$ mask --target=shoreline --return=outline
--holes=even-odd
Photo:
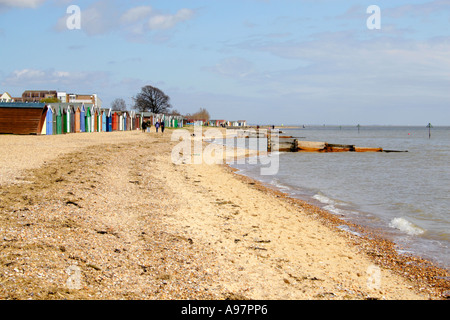
[[[341,232],[352,241],[354,245],[358,247],[373,259],[378,264],[396,273],[401,276],[414,279],[416,288],[427,287],[428,292],[432,295],[446,299],[449,297],[449,271],[437,265],[433,262],[420,256],[408,253],[399,253],[398,245],[384,236],[385,230],[362,225],[341,219],[338,216],[307,201],[293,197],[288,194],[277,189],[258,180],[238,173],[236,169],[227,165],[227,170],[244,181],[251,184],[257,189],[269,194],[272,194],[295,206],[301,207],[318,215],[319,220],[329,227]],[[340,230],[341,226],[346,226],[358,234],[355,234],[347,230]]]
[[[21,178],[18,184],[0,185],[1,206],[0,215],[2,234],[0,256],[0,298],[38,299],[261,299],[443,299],[448,280],[437,281],[438,271],[422,260],[405,260],[392,254],[392,244],[376,237],[362,241],[335,227],[346,223],[319,208],[267,187],[258,181],[238,174],[229,165],[174,165],[169,159],[172,146],[169,129],[165,136],[136,132],[107,135],[37,138],[50,144],[44,148],[60,148],[56,155],[43,155],[31,163],[25,162],[19,169],[31,170],[31,176],[11,169],[11,174]],[[81,270],[82,287],[68,291],[66,269],[74,264]],[[380,288],[367,288],[368,268],[374,263],[379,266],[382,275]],[[15,151],[30,152],[36,137],[15,137]],[[73,146],[61,152],[68,140]],[[1,172],[9,172],[7,165]]]
[[[387,231],[383,229],[361,224],[357,222],[347,221],[342,219],[337,215],[307,201],[292,196],[273,186],[238,172],[240,170],[227,163],[223,166],[229,171],[240,179],[252,185],[263,192],[274,195],[278,198],[282,198],[289,203],[311,211],[318,214],[322,222],[326,225],[334,229],[344,232],[347,237],[357,246],[361,248],[365,253],[373,258],[376,263],[391,270],[400,275],[417,281],[416,287],[424,286],[428,287],[428,291],[432,295],[447,299],[450,297],[450,270],[442,267],[430,260],[413,253],[400,253],[401,247],[386,237]],[[246,153],[244,158],[259,156],[256,152],[251,154]],[[345,226],[350,230],[343,230],[339,228]],[[283,128],[292,128],[288,126]]]

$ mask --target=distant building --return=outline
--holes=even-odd
[[[60,101],[61,103],[65,103],[69,102],[66,100],[68,100],[67,97],[67,93],[65,92],[57,92],[57,97]]]
[[[26,90],[22,95],[22,101],[20,102],[39,102],[43,99],[52,98],[57,98],[57,91],[51,90],[50,91],[46,90]]]
[[[97,108],[102,108],[102,102],[100,98],[99,98],[97,94],[75,94],[71,93],[66,95],[68,104],[69,103],[91,103]]]
[[[11,95],[7,92],[3,93],[0,97],[0,102],[7,103],[12,102],[13,99]]]

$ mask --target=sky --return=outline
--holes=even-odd
[[[170,96],[173,108],[184,114],[197,112],[201,107],[207,109],[213,119],[246,120],[251,124],[301,125],[315,124],[358,125],[450,125],[450,0],[372,0],[368,1],[338,0],[135,0],[128,1],[103,0],[0,0],[0,94],[7,91],[13,96],[21,96],[24,90],[60,90],[68,93],[89,94],[97,93],[103,102],[103,107],[109,107],[114,99],[123,98],[131,109],[134,98],[145,85],[156,86]],[[379,15],[367,8],[373,5],[379,7]]]

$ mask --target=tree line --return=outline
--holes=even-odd
[[[143,87],[139,93],[133,98],[134,104],[133,109],[139,112],[151,112],[157,114],[182,115],[179,111],[174,109],[170,102],[170,97],[160,89],[149,85]],[[190,115],[189,113],[185,115],[187,118],[195,120],[210,120],[210,114],[205,108],[201,108],[196,112]],[[126,103],[121,97],[113,101],[111,105],[112,110],[119,111],[127,111],[128,109]]]

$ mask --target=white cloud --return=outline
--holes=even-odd
[[[184,8],[179,10],[176,14],[172,15],[168,14],[164,15],[161,14],[152,16],[149,21],[148,25],[151,30],[162,30],[169,29],[173,27],[177,24],[192,19],[194,15],[194,10]]]
[[[214,66],[206,69],[207,70],[224,76],[231,77],[245,78],[246,77],[255,71],[252,62],[242,58],[238,57],[232,57],[230,58],[224,59]]]
[[[386,15],[396,18],[402,17],[406,15],[421,16],[427,16],[437,12],[445,11],[450,9],[450,2],[447,0],[434,0],[436,1],[427,2],[419,4],[411,5],[405,5],[397,7],[390,9],[383,10]]]
[[[120,18],[121,23],[126,24],[134,23],[142,20],[149,17],[152,11],[152,7],[150,6],[138,6],[140,7],[135,7],[130,9],[123,14]]]
[[[133,7],[122,13],[117,9],[117,6],[111,5],[111,1],[101,0],[94,3],[86,9],[81,9],[81,31],[91,36],[105,34],[111,32],[120,32],[124,34],[127,39],[131,41],[137,37],[141,37],[150,31],[167,30],[174,27],[181,22],[187,21],[193,18],[194,14],[193,10],[184,8],[179,10],[174,14],[160,14],[155,12],[151,6],[141,6]],[[69,16],[65,15],[59,19],[54,28],[58,32],[67,31],[66,21]]]
[[[105,0],[101,0],[93,4],[89,7],[87,9],[81,10],[81,30],[90,36],[104,34],[108,33],[116,29],[117,27],[116,21],[118,20],[118,14],[114,8],[114,6],[111,6],[109,2]],[[55,25],[54,29],[58,31],[67,31],[67,20],[70,16],[67,14],[59,19]]]
[[[47,88],[51,89],[64,87],[71,90],[92,90],[93,87],[98,87],[105,86],[109,81],[109,75],[104,72],[81,72],[83,71],[73,72],[61,70],[47,69],[49,70],[31,69],[22,69],[13,71],[2,80],[2,85],[10,87],[30,88]],[[82,86],[87,86],[86,89]]]
[[[0,8],[1,6],[10,7],[29,8],[35,8],[44,3],[47,0],[0,0]]]

